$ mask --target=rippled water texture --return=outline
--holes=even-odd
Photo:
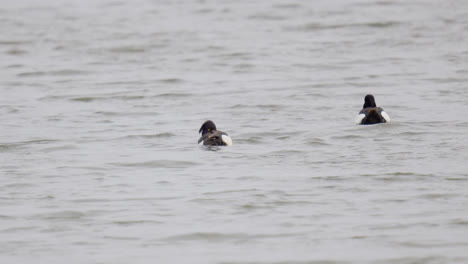
[[[202,1],[20,0],[1,2],[0,17],[0,263],[330,263],[468,263],[468,141],[468,1],[381,1],[359,0],[313,1]],[[367,93],[375,94],[376,102],[392,117],[392,123],[359,127],[353,123]],[[205,148],[197,145],[199,127],[207,119],[214,120],[220,130],[227,132],[233,138],[233,147]]]

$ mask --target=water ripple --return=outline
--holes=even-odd
[[[170,160],[154,160],[150,161],[143,162],[127,163],[111,163],[109,164],[115,166],[132,167],[155,168],[187,168],[197,166],[201,164],[199,163],[190,161]]]

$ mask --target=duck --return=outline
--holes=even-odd
[[[198,142],[199,145],[214,146],[232,146],[232,140],[227,133],[217,130],[216,126],[214,122],[210,120],[208,120],[204,122],[199,130],[199,132],[201,136]]]
[[[355,124],[367,125],[371,124],[384,123],[390,122],[390,118],[388,114],[380,107],[376,106],[374,95],[369,94],[365,96],[364,101],[363,109],[361,110],[355,120]]]

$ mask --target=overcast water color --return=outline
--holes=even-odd
[[[130,263],[309,264],[378,263],[421,264],[468,263],[468,0],[377,1],[365,0],[300,1],[296,0],[249,1],[79,0],[4,0],[0,6],[0,263]],[[354,125],[354,119],[363,106],[365,94],[374,94],[377,104],[391,116],[391,123],[367,126]],[[210,118],[233,139],[233,147],[206,148],[197,144],[201,124]]]

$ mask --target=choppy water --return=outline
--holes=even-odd
[[[51,1],[3,1],[0,10],[0,262],[6,263],[468,263],[468,140],[468,1],[343,1],[149,1]],[[354,126],[353,121],[367,93],[375,94],[377,103],[391,115],[392,123],[372,126]],[[199,126],[209,118],[233,138],[233,148],[206,149],[197,145]]]

